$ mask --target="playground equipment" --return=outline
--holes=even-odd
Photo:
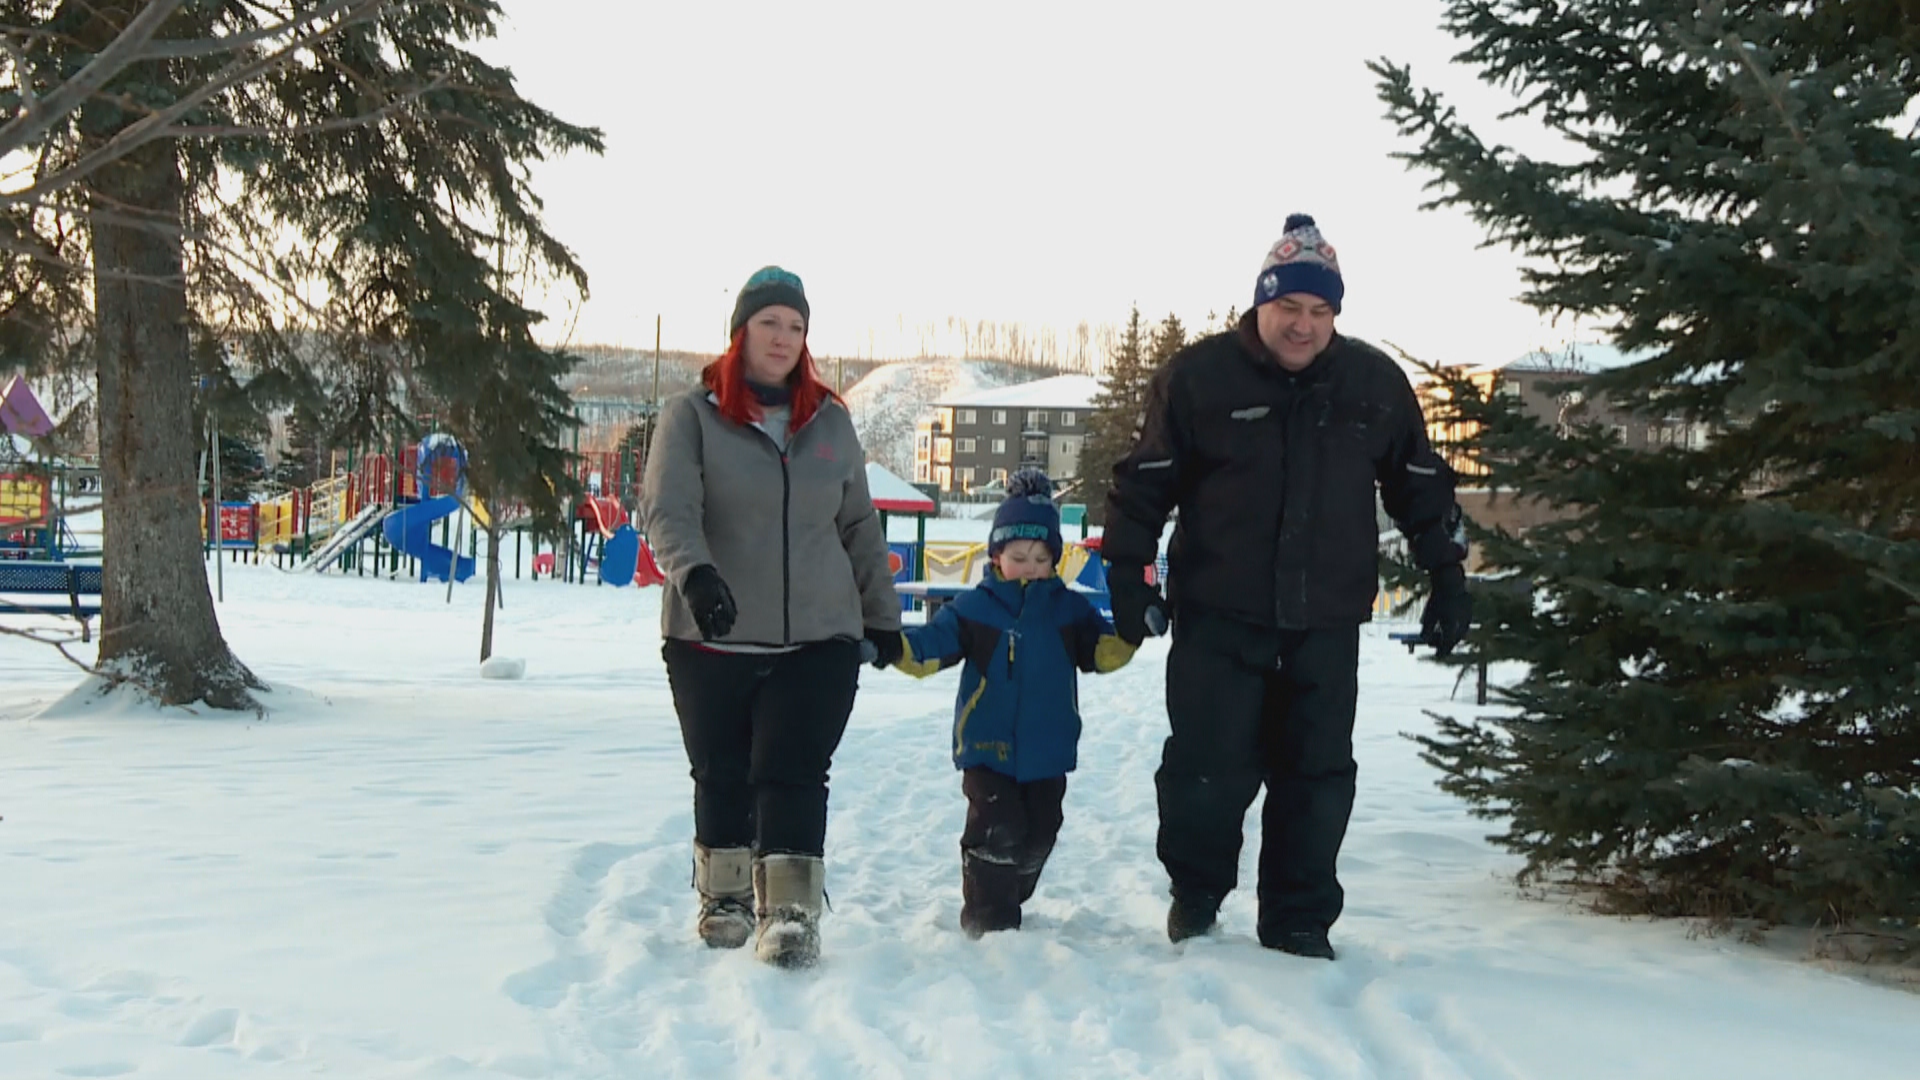
[[[23,377],[15,375],[0,391],[0,559],[38,559],[57,563],[75,557],[99,556],[98,548],[81,550],[65,509],[72,494],[98,482],[94,466],[54,455],[45,440],[53,433],[55,425]]]
[[[636,584],[644,587],[663,583],[665,579],[652,558],[651,552],[629,520],[626,512],[616,500],[594,492],[582,501],[575,515],[583,531],[582,557],[585,562],[598,562],[598,578],[602,583],[618,587]]]
[[[568,471],[597,496],[572,508],[573,535],[533,536],[531,553],[524,550],[533,517],[526,506],[516,503],[488,506],[465,489],[465,453],[453,438],[442,433],[414,445],[395,444],[386,452],[346,451],[333,455],[330,475],[310,485],[250,504],[221,506],[223,549],[270,554],[284,570],[398,576],[407,558],[420,567],[424,579],[465,580],[481,548],[480,537],[465,522],[512,542],[502,552],[502,564],[517,578],[530,565],[534,576],[562,577],[569,582],[650,585],[664,580],[639,534],[628,524],[626,509],[637,496],[638,459],[631,451],[577,453]],[[466,556],[440,555],[428,550],[467,549]],[[463,538],[449,547],[456,523]],[[433,543],[437,523],[441,542]],[[205,529],[216,517],[209,511]]]
[[[466,500],[466,452],[450,434],[434,433],[423,439],[418,448],[418,488],[422,495],[418,502],[398,508],[382,518],[382,532],[386,541],[402,554],[418,561],[421,581],[440,580],[451,584],[469,579],[475,571],[475,559],[433,541],[431,526],[455,515],[472,516]],[[449,492],[428,497],[436,479],[451,472],[451,483],[443,481],[437,486],[452,488]],[[456,539],[464,529],[464,523],[453,534]]]

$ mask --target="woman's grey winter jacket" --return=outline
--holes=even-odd
[[[898,630],[901,605],[893,586],[887,546],[866,482],[864,455],[847,409],[830,399],[789,439],[784,453],[767,431],[727,420],[704,388],[677,395],[664,404],[644,472],[641,513],[652,554],[667,578],[661,629],[665,637],[699,641],[702,637],[680,590],[689,571],[703,563],[714,566],[732,594],[739,612],[732,630],[718,641],[728,644],[778,646],[863,637],[863,629]]]

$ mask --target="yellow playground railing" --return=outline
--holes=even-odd
[[[259,546],[270,549],[278,545],[290,545],[301,536],[299,509],[300,493],[293,492],[258,505]]]
[[[308,532],[316,540],[331,534],[349,521],[358,509],[354,504],[353,475],[343,473],[325,480],[316,481],[309,490],[311,494],[308,519]]]

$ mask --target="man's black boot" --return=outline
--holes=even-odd
[[[1221,899],[1201,894],[1186,894],[1175,892],[1168,912],[1167,930],[1170,940],[1175,943],[1211,932],[1217,921]]]
[[[1331,961],[1337,958],[1326,932],[1308,929],[1288,931],[1274,934],[1261,933],[1260,938],[1263,945],[1297,956]]]

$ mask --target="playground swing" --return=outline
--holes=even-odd
[[[583,526],[582,569],[597,556],[599,580],[604,584],[621,587],[632,584],[644,587],[663,583],[664,579],[645,544],[616,499],[595,493],[582,502],[576,516]]]

